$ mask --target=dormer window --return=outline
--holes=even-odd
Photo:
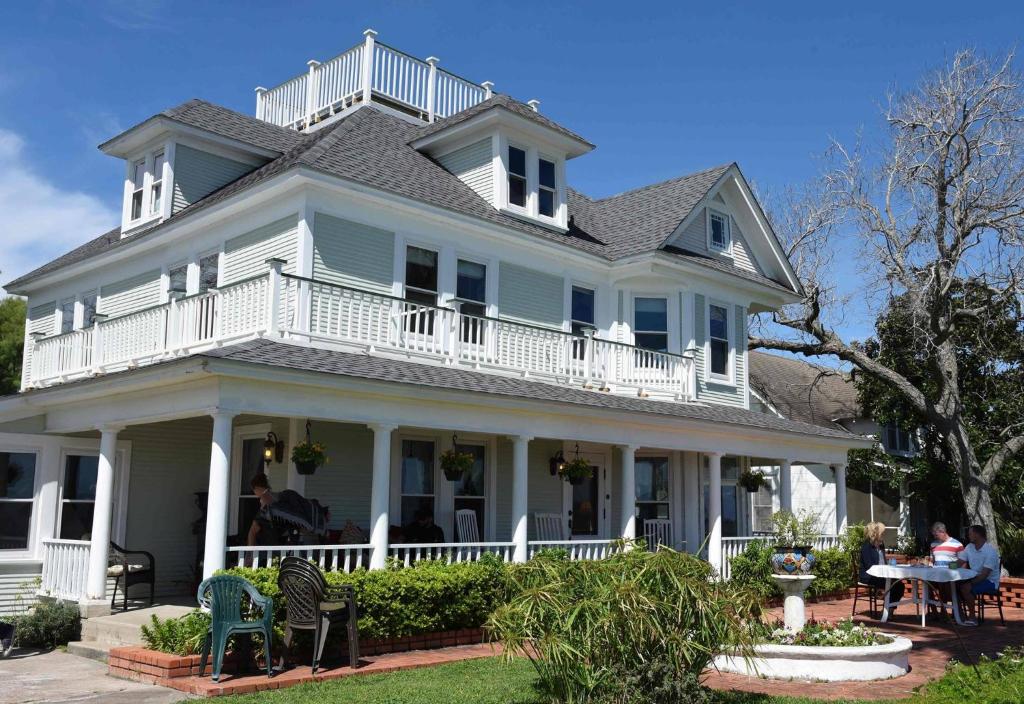
[[[538,178],[539,182],[538,195],[539,198],[538,207],[539,214],[546,217],[554,217],[557,203],[555,169],[555,163],[542,158],[538,161]]]
[[[132,180],[133,188],[131,197],[130,214],[130,219],[133,221],[141,218],[143,211],[143,205],[145,189],[146,165],[146,160],[145,159],[134,162],[132,169]]]
[[[162,208],[162,195],[163,191],[162,186],[165,157],[164,152],[160,152],[154,156],[152,183],[150,189],[151,196],[150,201],[150,214],[155,215],[160,213]]]
[[[711,249],[726,252],[730,249],[731,235],[728,216],[715,211],[709,211],[709,237]]]
[[[163,214],[165,202],[165,174],[167,162],[167,148],[160,148],[149,153],[142,157],[130,162],[129,171],[126,181],[126,208],[123,226],[126,230],[159,217]]]
[[[527,191],[526,152],[522,149],[509,145],[508,152],[508,182],[509,204],[521,207],[526,207]]]

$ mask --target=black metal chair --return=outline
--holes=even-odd
[[[345,623],[347,627],[349,662],[350,667],[357,668],[359,661],[357,607],[353,586],[330,587],[317,567],[308,561],[297,557],[290,556],[282,559],[279,568],[278,585],[285,599],[286,610],[285,653],[289,652],[294,630],[310,630],[314,631],[312,673],[315,674],[319,666],[328,632],[331,626],[337,623]]]
[[[107,576],[116,578],[111,603],[111,610],[115,605],[118,586],[122,587],[123,601],[123,608],[126,612],[128,608],[128,588],[136,584],[148,584],[150,588],[149,593],[149,602],[151,607],[154,603],[155,581],[155,560],[152,554],[146,551],[131,551],[124,548],[111,541],[110,546],[111,553],[108,562]]]
[[[1001,624],[1005,626],[1005,619],[1003,614],[1002,601],[1002,586],[1000,585],[994,594],[981,594],[977,596],[978,620],[979,624],[984,623],[985,617],[985,609],[988,604],[998,609]],[[1001,560],[996,569],[998,574],[1001,569]]]
[[[857,606],[858,600],[863,592],[869,603],[870,613],[872,617],[876,617],[878,610],[878,599],[881,589],[875,585],[864,583],[860,581],[860,567],[859,558],[855,557],[853,563],[854,599],[851,616],[855,616],[857,612]]]

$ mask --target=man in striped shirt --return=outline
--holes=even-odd
[[[959,557],[959,553],[965,548],[961,542],[950,536],[944,523],[937,522],[932,525],[931,532],[934,540],[931,544],[932,561],[935,566],[947,567],[951,564],[955,567]]]

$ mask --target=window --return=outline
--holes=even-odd
[[[539,189],[538,192],[538,210],[540,215],[553,218],[555,214],[556,194],[555,165],[553,162],[543,159],[539,159],[538,166]]]
[[[483,321],[478,318],[486,315],[486,265],[464,260],[458,260],[457,265],[456,299],[461,303],[460,310],[463,315],[476,317],[463,317],[461,323],[461,341],[483,343]]]
[[[436,306],[438,295],[438,256],[437,252],[412,246],[408,246],[406,253],[405,297],[414,303],[429,306]],[[421,334],[432,335],[434,330],[435,309],[422,309],[417,306],[408,306],[405,330]]]
[[[187,284],[188,264],[182,264],[178,266],[170,268],[168,272],[169,283],[168,284],[169,292],[185,294],[187,291]]]
[[[637,457],[635,463],[636,515],[642,532],[644,520],[655,519],[670,519],[669,506],[669,462],[667,457]]]
[[[739,494],[735,483],[739,474],[739,460],[735,457],[721,457],[721,464],[722,481],[721,486],[722,522],[722,537],[735,537],[739,535],[739,505],[738,500]],[[703,489],[705,536],[709,530],[709,509],[708,458],[704,457],[704,480]]]
[[[91,534],[92,528],[98,467],[98,457],[94,455],[70,455],[66,456],[60,516],[60,538],[70,540],[87,540]]]
[[[248,532],[253,521],[259,512],[260,506],[259,498],[252,492],[251,481],[254,476],[265,471],[265,465],[263,460],[264,436],[245,438],[241,439],[241,469],[239,473],[240,481],[238,507],[238,533],[244,537]]]
[[[36,454],[24,452],[0,452],[0,550],[24,550],[28,548],[28,543],[33,504],[35,481]]]
[[[885,427],[884,446],[888,452],[914,452],[914,447],[912,433],[902,429],[897,424],[887,424]]]
[[[725,307],[711,304],[709,308],[709,317],[710,375],[725,378],[729,378],[729,363],[730,347],[728,331],[728,311]]]
[[[510,204],[521,207],[526,207],[527,180],[526,165],[526,152],[520,148],[509,146],[508,151],[508,196]]]
[[[478,534],[482,539],[485,534],[485,524],[484,520],[486,503],[485,492],[486,448],[482,445],[466,445],[460,444],[455,446],[456,452],[472,454],[475,459],[472,468],[455,486],[454,511],[469,509],[475,510]],[[468,542],[469,536],[457,535],[457,524],[455,539],[458,542]]]
[[[219,262],[219,253],[213,253],[200,258],[199,263],[199,285],[198,292],[202,293],[218,286]]]
[[[668,352],[667,309],[667,298],[641,298],[634,298],[634,342],[637,347],[651,350],[664,352]]]
[[[74,330],[74,326],[75,306],[76,302],[74,298],[69,298],[61,302],[59,311],[60,313],[60,334],[68,333]]]
[[[751,507],[752,532],[754,535],[763,534],[770,534],[772,531],[773,500],[772,489],[770,485],[760,486],[757,492],[751,494]]]
[[[144,184],[146,172],[145,166],[146,164],[145,160],[139,160],[134,163],[132,169],[132,179],[133,189],[131,197],[130,210],[130,220],[137,220],[142,217],[143,212],[144,190]]]
[[[573,285],[571,293],[571,331],[574,336],[583,336],[586,329],[595,330],[595,292],[591,289]],[[585,355],[585,342],[578,340],[573,340],[573,353],[575,359],[583,359]]]
[[[710,241],[712,248],[724,251],[729,249],[731,238],[729,218],[721,213],[710,211],[709,218],[709,223]]]
[[[434,479],[435,445],[433,441],[404,439],[402,443],[401,482],[401,525],[406,526],[412,523],[419,511],[426,511],[433,515],[434,511]]]
[[[82,295],[82,305],[83,311],[82,326],[87,328],[92,326],[95,321],[95,317],[97,309],[97,296],[95,292],[90,292]]]
[[[162,187],[163,171],[165,157],[163,152],[159,152],[154,157],[152,177],[152,181],[150,189],[151,196],[150,201],[150,214],[160,214],[162,206],[162,195],[163,191]]]

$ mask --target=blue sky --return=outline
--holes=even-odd
[[[862,128],[869,139],[878,135],[880,104],[889,86],[910,86],[919,75],[967,45],[998,54],[1016,46],[1024,20],[1020,3],[887,2],[883,3],[691,3],[425,2],[334,3],[131,1],[43,2],[4,4],[0,11],[0,230],[7,245],[0,253],[0,280],[5,281],[118,223],[123,165],[95,149],[100,142],[167,107],[197,96],[251,114],[256,85],[273,86],[303,71],[307,58],[326,59],[359,42],[363,28],[375,27],[381,40],[420,57],[436,54],[444,67],[476,81],[493,80],[497,90],[523,100],[539,98],[543,112],[597,144],[597,150],[569,165],[573,186],[599,197],[733,160],[757,186],[773,190],[813,177],[830,136],[851,142]],[[844,332],[861,337],[871,322],[866,313],[852,310]]]

